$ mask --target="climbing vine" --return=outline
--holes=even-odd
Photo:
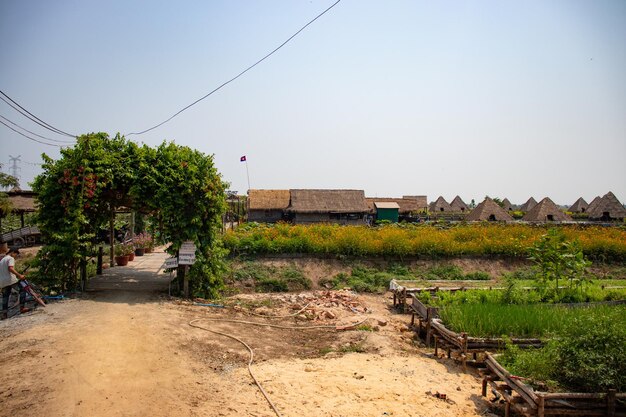
[[[94,133],[80,136],[74,148],[64,148],[58,161],[43,155],[43,173],[34,180],[33,188],[38,194],[39,211],[38,223],[46,244],[39,253],[40,277],[47,285],[61,289],[74,288],[78,283],[78,266],[89,254],[98,230],[107,228],[108,222],[115,210],[121,207],[130,208],[153,218],[151,223],[159,225],[155,234],[160,243],[169,243],[168,252],[174,255],[184,241],[191,240],[197,244],[196,263],[192,267],[189,275],[194,293],[203,296],[214,296],[221,285],[222,260],[224,253],[220,240],[221,216],[225,209],[224,194],[226,186],[213,164],[213,157],[189,148],[166,142],[155,148],[138,145],[119,135],[111,138],[106,133]]]

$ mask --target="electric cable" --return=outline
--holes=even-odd
[[[268,58],[284,46],[310,25],[338,4],[342,0],[338,0],[307,23],[285,41],[269,53],[231,79],[225,82],[207,94],[188,105],[177,112],[167,119],[147,129],[137,132],[128,133],[124,136],[137,135],[141,135],[157,128],[168,122],[186,110],[210,96],[225,86],[231,83]]]
[[[42,141],[29,136],[15,129],[2,121],[0,121],[0,125],[1,124],[12,130],[20,135],[21,135],[33,141],[50,146],[61,147],[61,145],[57,144],[53,144]]]
[[[27,110],[1,90],[0,91],[0,99],[1,99],[15,110],[30,120],[45,128],[58,134],[63,135],[74,138],[78,136],[70,134],[59,129],[45,122],[34,115]]]
[[[12,121],[1,115],[0,114],[0,118],[14,126],[27,132],[42,139],[48,140],[53,142],[62,143],[73,143],[72,141],[60,140],[47,137],[40,135],[25,128]]]

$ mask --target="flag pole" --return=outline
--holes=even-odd
[[[248,190],[250,190],[250,183],[249,174],[247,158],[246,157],[246,162],[245,160],[246,166],[247,177],[248,185]]]

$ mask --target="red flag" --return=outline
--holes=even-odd
[[[241,162],[245,162],[246,160],[246,156],[244,155],[245,156],[241,156],[240,161]]]

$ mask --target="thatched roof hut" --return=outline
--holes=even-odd
[[[600,196],[596,196],[589,204],[586,210],[586,212],[593,211],[598,204],[600,203],[601,199],[601,197]]]
[[[297,213],[365,213],[369,211],[363,190],[339,190],[291,189],[291,203],[287,210],[288,212]]]
[[[24,213],[35,212],[37,209],[37,203],[36,199],[37,195],[34,191],[26,190],[22,190],[18,187],[14,187],[14,188],[7,192],[6,193],[10,202],[12,209],[13,213]]]
[[[452,201],[450,204],[451,208],[453,212],[457,212],[468,213],[470,210],[466,203],[457,195]]]
[[[513,205],[511,203],[508,199],[509,198],[504,198],[502,201],[502,208],[507,211],[513,211],[514,209]]]
[[[547,222],[545,221],[553,222],[568,221],[573,220],[568,216],[549,198],[547,197],[542,200],[522,218],[523,221],[538,222]]]
[[[584,213],[586,212],[589,205],[587,203],[581,196],[574,204],[569,207],[568,211],[574,213]]]
[[[290,194],[289,190],[278,190],[256,189],[251,189],[248,193],[248,202],[250,210],[278,210],[285,209],[289,206],[290,198]]]
[[[469,214],[466,218],[467,221],[513,221],[513,219],[507,211],[506,211],[491,199],[492,198],[487,197],[484,201],[477,205]]]
[[[531,196],[520,208],[520,211],[525,212],[526,212],[530,211],[533,207],[537,205],[537,203],[535,199]]]
[[[429,207],[429,211],[433,214],[444,212],[449,212],[453,211],[449,203],[441,196],[440,196],[436,201],[431,203]]]
[[[375,211],[375,203],[381,203],[385,202],[392,203],[396,203],[399,207],[399,214],[403,215],[407,215],[413,213],[417,213],[423,211],[427,208],[427,204],[421,204],[420,200],[416,199],[403,197],[403,198],[368,197],[367,197],[366,196],[366,200],[371,213]]]
[[[626,218],[626,209],[612,192],[607,192],[598,203],[595,207],[586,209],[590,219],[596,219],[611,220],[616,219],[620,220]]]

